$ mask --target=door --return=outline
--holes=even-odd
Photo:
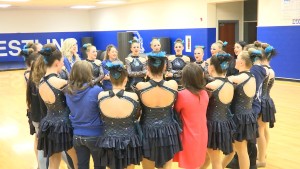
[[[233,57],[234,55],[234,47],[236,36],[236,24],[238,23],[232,22],[234,23],[226,22],[225,23],[219,22],[219,40],[225,41],[228,42],[228,43],[225,49],[224,48],[225,52],[230,53]]]

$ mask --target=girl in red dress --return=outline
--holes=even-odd
[[[183,69],[182,84],[185,89],[179,92],[178,93],[178,97],[175,106],[176,111],[179,113],[183,122],[183,131],[180,136],[182,140],[183,150],[175,155],[174,161],[178,161],[179,167],[187,169],[193,169],[201,167],[204,163],[207,149],[207,142],[208,138],[206,116],[206,112],[208,104],[209,98],[207,93],[205,90],[205,82],[202,69],[195,63],[191,63],[186,65]]]

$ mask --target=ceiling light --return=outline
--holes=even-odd
[[[95,6],[81,5],[75,5],[77,6],[72,6],[69,8],[76,9],[89,9],[97,7]]]
[[[12,6],[9,4],[0,4],[0,8],[6,8]]]
[[[0,0],[0,1],[7,2],[26,2],[30,0]]]
[[[122,4],[127,2],[124,0],[101,0],[103,1],[99,1],[96,3],[103,4],[113,4],[111,5],[116,4]]]

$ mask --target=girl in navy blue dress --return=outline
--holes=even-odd
[[[100,81],[104,76],[104,71],[102,66],[102,62],[100,60],[96,59],[97,55],[97,51],[96,47],[89,43],[83,45],[83,49],[85,50],[87,56],[86,61],[89,61],[87,62],[91,63],[93,70],[93,80],[95,84],[101,85],[102,82]]]
[[[127,81],[127,71],[124,66],[120,61],[115,61],[107,64],[107,68],[110,72],[109,76],[112,84],[112,90],[108,91],[102,92],[98,95],[100,112],[104,123],[104,128],[103,135],[99,139],[96,144],[100,149],[100,163],[102,166],[106,166],[112,169],[133,169],[135,165],[139,165],[142,158],[142,139],[137,130],[136,129],[136,121],[139,117],[140,113],[140,105],[137,94],[129,92],[124,91]]]
[[[177,97],[177,92],[178,86],[176,81],[172,80],[167,81],[163,80],[163,72],[165,71],[167,59],[164,52],[160,52],[156,53],[152,53],[148,54],[147,73],[150,78],[149,82],[141,82],[136,85],[142,105],[142,115],[140,121],[143,133],[143,169],[164,168],[171,168],[173,156],[182,149],[180,137],[180,127],[173,118],[173,109],[174,103]]]
[[[107,91],[112,89],[112,85],[110,80],[109,69],[108,71],[107,66],[108,62],[109,64],[115,61],[118,61],[118,53],[117,48],[113,45],[111,44],[106,47],[106,52],[104,58],[103,62],[102,60],[102,65],[104,72],[104,78],[102,82],[103,82],[103,88],[106,92]]]
[[[234,151],[232,146],[233,140],[233,131],[235,127],[229,107],[233,98],[234,90],[233,84],[225,77],[226,72],[231,58],[230,55],[224,52],[220,52],[211,57],[209,63],[208,69],[209,73],[215,80],[207,84],[206,87],[210,92],[211,94],[208,106],[207,113],[208,140],[208,152],[210,159],[212,163],[212,168],[222,168],[222,154],[228,154]]]
[[[61,159],[61,152],[66,151],[70,156],[72,158],[75,169],[77,169],[77,157],[73,145],[72,141],[73,137],[73,130],[69,119],[69,115],[70,111],[66,103],[66,99],[62,89],[68,84],[66,80],[59,78],[58,74],[61,70],[64,64],[62,55],[60,51],[58,50],[54,44],[46,44],[40,52],[42,55],[44,62],[46,66],[46,73],[40,82],[39,87],[39,92],[43,101],[46,105],[47,109],[47,115],[41,120],[40,125],[40,129],[38,135],[38,144],[37,148],[44,151],[44,156],[49,158],[49,169],[58,169]]]
[[[270,67],[270,62],[272,58],[276,55],[276,52],[274,47],[268,44],[262,42],[262,46],[264,50],[263,52],[262,65],[269,73],[268,77],[265,80],[262,86],[261,112],[261,114],[259,118],[258,119],[259,129],[258,148],[258,160],[257,165],[260,166],[265,166],[266,164],[267,149],[269,140],[269,127],[272,128],[274,127],[275,119],[275,115],[276,111],[275,106],[273,100],[270,96],[270,91],[274,83],[275,78],[275,74],[274,70]]]
[[[132,40],[131,42],[130,40],[131,46],[131,51],[132,51],[131,55],[125,58],[126,70],[127,68],[129,79],[127,85],[126,90],[131,90],[131,86],[135,86],[138,82],[140,82],[144,81],[146,74],[146,68],[147,58],[145,57],[140,56],[140,44],[138,41],[134,40]]]
[[[182,52],[184,49],[184,41],[180,39],[176,39],[176,40],[174,43],[174,45],[175,55],[169,55],[168,58],[168,71],[165,76],[169,78],[170,78],[174,79],[177,83],[179,87],[179,89],[182,89],[181,80],[182,74],[182,70],[186,64],[190,62],[190,58],[187,56],[182,54]]]
[[[248,154],[247,149],[247,142],[254,142],[257,136],[257,123],[256,116],[254,113],[252,106],[253,98],[255,94],[256,90],[256,85],[254,75],[249,72],[254,62],[261,57],[260,50],[250,50],[248,51],[243,51],[238,55],[235,68],[240,71],[238,75],[227,77],[235,84],[236,84],[234,96],[233,101],[231,107],[232,112],[234,115],[233,119],[236,125],[236,128],[234,136],[235,141],[234,144],[235,150],[237,153],[239,161],[239,166],[241,169],[245,169],[250,167],[250,163]],[[234,156],[231,153],[229,161]]]

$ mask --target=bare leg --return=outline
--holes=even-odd
[[[262,121],[262,120],[261,116],[258,120],[259,130],[259,138],[257,138],[258,152],[258,161],[257,166],[264,166],[266,162],[265,155],[266,157],[266,140],[265,133],[266,123]]]
[[[39,163],[38,152],[37,147],[38,139],[36,133],[34,136],[34,150],[38,164],[38,168],[40,168]]]
[[[227,155],[225,155],[224,159],[223,157],[222,166],[223,168],[227,168],[226,167],[231,161],[234,157],[235,153],[235,149],[233,152]]]
[[[265,132],[266,146],[266,151],[265,158],[267,158],[267,151],[270,138],[269,127],[269,123],[266,123]]]
[[[71,158],[73,162],[74,168],[77,169],[78,169],[78,161],[75,149],[73,147],[67,151],[68,154]]]
[[[155,168],[155,164],[154,161],[151,161],[145,158],[143,158],[142,163],[143,169],[154,169]]]
[[[234,145],[237,153],[238,154],[239,164],[240,169],[249,169],[250,165],[250,163],[248,153],[247,146],[247,142],[248,141],[244,140],[241,142],[235,141]]]
[[[49,169],[59,169],[60,164],[61,160],[61,153],[57,153],[53,154],[53,155],[49,157]]]
[[[206,152],[206,156],[204,164],[201,166],[201,169],[205,169],[209,167],[207,166],[209,166],[211,161],[210,162],[210,158],[208,152]]]
[[[212,164],[212,169],[222,169],[222,164],[221,157],[222,155],[220,150],[218,150],[208,149],[208,153]]]

